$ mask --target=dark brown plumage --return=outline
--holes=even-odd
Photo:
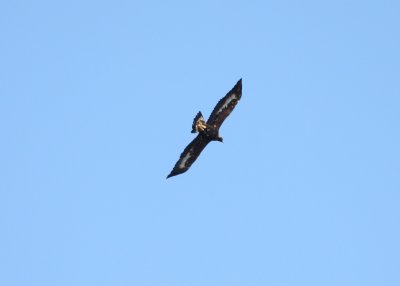
[[[242,79],[240,79],[230,91],[218,102],[206,123],[200,111],[194,119],[192,127],[192,133],[199,133],[195,139],[186,147],[180,156],[173,169],[167,178],[181,174],[187,171],[198,157],[207,144],[212,141],[223,141],[222,137],[219,136],[219,128],[235,107],[238,102],[241,98],[242,92]]]

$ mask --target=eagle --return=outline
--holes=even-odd
[[[242,79],[240,79],[230,91],[221,99],[218,101],[206,123],[201,112],[199,110],[193,121],[191,133],[198,133],[197,137],[187,146],[181,154],[179,159],[170,173],[167,178],[181,174],[187,171],[195,161],[206,146],[212,141],[216,141],[223,142],[223,138],[219,134],[219,129],[224,121],[230,114],[241,98],[242,92]]]

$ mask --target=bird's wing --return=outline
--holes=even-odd
[[[194,162],[198,157],[202,151],[210,141],[211,140],[207,138],[200,134],[185,148],[185,149],[180,156],[179,160],[176,163],[173,169],[169,175],[168,174],[167,178],[178,175],[187,171]]]
[[[211,125],[218,129],[219,129],[222,124],[232,111],[240,99],[242,94],[242,79],[240,79],[230,91],[218,102],[210,116],[207,122],[207,124]]]

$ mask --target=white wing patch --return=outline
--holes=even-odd
[[[236,94],[234,93],[229,97],[228,97],[223,105],[218,111],[217,113],[219,113],[223,111],[224,109],[228,107],[228,106],[232,100],[236,99]]]
[[[190,150],[182,159],[182,160],[179,165],[179,168],[185,168],[186,162],[191,156],[191,151],[193,150]]]

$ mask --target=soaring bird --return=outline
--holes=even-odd
[[[218,141],[223,142],[223,138],[219,134],[219,129],[224,121],[230,114],[241,98],[242,92],[242,79],[240,79],[230,91],[218,102],[207,121],[205,121],[201,112],[199,110],[193,121],[191,133],[198,133],[197,137],[185,148],[176,164],[167,178],[181,174],[187,171],[198,157],[207,144],[212,141]]]

